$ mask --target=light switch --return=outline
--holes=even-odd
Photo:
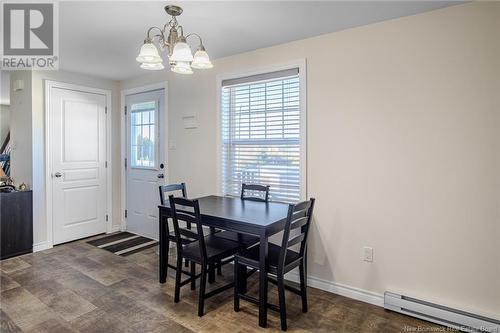
[[[374,248],[365,246],[364,248],[363,246],[363,254],[362,256],[364,261],[369,262],[373,262],[373,249]]]

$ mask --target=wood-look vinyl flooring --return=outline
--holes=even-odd
[[[197,291],[191,291],[188,285],[181,289],[181,303],[173,303],[173,270],[169,269],[169,277],[164,285],[158,283],[158,258],[155,247],[124,257],[119,256],[87,244],[86,239],[57,246],[52,249],[0,261],[0,279],[1,283],[0,306],[1,332],[47,332],[118,333],[139,332],[215,332],[219,333],[280,332],[279,315],[270,310],[268,316],[268,329],[258,327],[258,308],[254,305],[241,300],[241,312],[233,312],[233,300],[232,289],[207,300],[203,318],[197,316]],[[439,331],[441,327],[375,306],[309,287],[309,313],[301,313],[300,297],[287,292],[288,332],[382,332]],[[227,265],[213,286],[232,280],[232,265]],[[250,293],[257,295],[258,273],[249,278]],[[270,284],[269,301],[277,305],[277,290]],[[172,253],[171,262],[175,261]]]

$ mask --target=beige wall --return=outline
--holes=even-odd
[[[44,84],[45,80],[51,80],[102,89],[111,90],[112,94],[112,135],[111,139],[112,149],[112,169],[113,177],[112,181],[113,193],[112,211],[113,213],[113,226],[118,228],[121,222],[119,188],[120,190],[120,137],[119,94],[118,83],[114,81],[92,77],[83,74],[61,71],[41,71],[32,73],[32,100],[33,106],[32,110],[33,160],[33,171],[34,233],[34,244],[41,244],[46,241],[47,229],[45,206],[44,151],[45,147],[44,138],[45,134],[44,101]]]
[[[176,150],[169,149],[166,170],[168,181],[175,182],[189,179],[189,195],[200,196],[214,193],[216,184],[216,157],[215,153],[216,135],[215,128],[216,124],[215,107],[215,80],[213,73],[209,72],[193,77],[165,75],[165,71],[155,72],[156,76],[149,76],[122,82],[122,89],[141,86],[154,82],[168,81],[168,136],[171,142],[176,145]],[[198,129],[183,129],[182,114],[193,111],[197,113],[199,125]]]
[[[187,77],[159,72],[122,83],[122,89],[165,80],[169,80],[169,137],[178,148],[169,151],[168,169],[171,181],[187,181],[192,196],[214,193],[217,189],[216,75],[254,69],[302,58],[307,59],[308,165],[308,195],[317,198],[314,226],[310,240],[310,275],[319,279],[377,293],[390,290],[496,318],[500,316],[500,166],[500,3],[477,2],[329,34],[217,60],[213,70]],[[198,113],[200,128],[188,130],[182,128],[182,113],[193,112]],[[374,247],[374,262],[370,264],[359,260],[364,245]]]
[[[11,148],[10,175],[17,186],[23,183],[27,184],[30,189],[33,183],[32,172],[32,141],[31,126],[32,116],[31,91],[32,85],[31,72],[27,71],[15,71],[11,73],[10,90],[10,110]],[[23,81],[24,85],[24,89],[17,91],[12,90],[14,82],[19,80]]]

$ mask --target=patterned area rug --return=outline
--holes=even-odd
[[[89,241],[87,243],[97,247],[108,251],[121,256],[126,256],[155,246],[159,243],[154,240],[127,232],[119,232],[114,234],[104,236],[100,238]]]

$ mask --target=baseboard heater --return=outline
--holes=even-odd
[[[452,328],[467,332],[500,332],[500,321],[495,319],[485,317],[425,301],[390,292],[384,292],[384,308],[393,311],[418,318]]]

